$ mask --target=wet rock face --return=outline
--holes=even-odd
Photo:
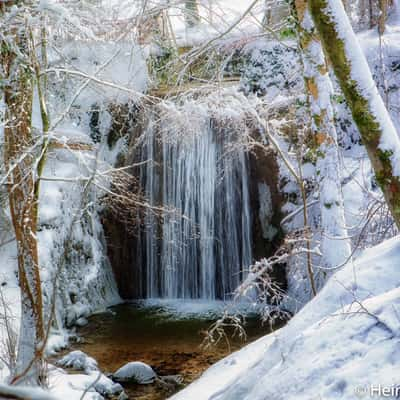
[[[276,157],[273,151],[266,153],[263,149],[255,148],[251,153],[249,158],[250,170],[249,185],[250,183],[250,202],[253,215],[253,228],[252,232],[253,244],[253,257],[255,261],[271,255],[277,250],[282,240],[282,231],[280,226],[280,222],[282,218],[281,209],[283,202],[283,196],[279,189],[279,168]],[[272,273],[275,279],[284,290],[286,287],[286,275],[284,266],[276,265],[273,269]]]
[[[106,206],[101,215],[101,219],[104,231],[107,248],[107,252],[115,277],[120,295],[122,299],[133,299],[141,297],[143,282],[138,270],[135,266],[138,259],[142,257],[140,246],[138,246],[138,234],[141,229],[139,223],[137,226],[128,221],[124,212],[119,212]],[[145,111],[139,106],[133,104],[124,106],[119,105],[113,108],[112,113],[113,119],[107,139],[108,144],[111,150],[118,139],[122,137],[127,138],[128,145],[128,152],[119,155],[116,167],[121,167],[129,165],[135,162],[134,147],[146,124],[145,119]],[[133,168],[129,172],[135,177],[137,174],[137,169]]]
[[[112,266],[119,293],[122,299],[131,299],[140,297],[141,287],[140,276],[137,269],[134,268],[135,262],[140,256],[137,247],[137,239],[127,224],[114,213],[106,210],[102,215],[102,222],[106,237],[108,257]]]

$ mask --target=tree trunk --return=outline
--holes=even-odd
[[[316,26],[319,32],[325,51],[328,55],[336,76],[349,106],[374,169],[377,181],[381,188],[392,215],[398,228],[400,228],[400,141],[394,126],[381,98],[364,55],[360,47],[341,3],[334,0],[309,0],[310,10]]]
[[[8,195],[12,222],[14,227],[18,253],[18,276],[21,292],[21,322],[18,351],[17,366],[14,381],[26,382],[40,384],[42,380],[42,371],[44,331],[42,297],[40,274],[39,270],[37,236],[37,199],[35,192],[34,154],[31,148],[33,141],[31,126],[33,86],[33,75],[30,59],[27,28],[24,21],[13,26],[7,26],[8,42],[2,42],[1,61],[6,83],[4,90],[4,100],[6,108],[4,134],[5,143],[4,150],[4,157],[6,169],[9,173]],[[7,6],[11,5],[10,1]]]
[[[322,236],[321,240],[322,266],[328,269],[336,268],[351,258],[351,246],[348,238],[344,213],[344,205],[341,184],[341,171],[333,109],[331,101],[333,90],[321,43],[317,34],[308,9],[307,0],[295,0],[295,13],[297,17],[299,41],[304,72],[304,77],[312,119],[311,126],[314,142],[317,147],[317,178],[319,186],[319,195],[320,203]]]
[[[382,35],[384,33],[386,24],[387,15],[388,1],[386,0],[379,0],[379,6],[380,14],[378,20],[378,30],[380,35]]]
[[[369,28],[369,19],[370,21],[369,14],[369,0],[359,0],[359,5],[358,9],[360,25],[360,28],[365,28],[365,27]]]
[[[374,13],[373,0],[369,0],[369,8],[368,6],[369,12],[369,28],[372,29],[375,25]]]

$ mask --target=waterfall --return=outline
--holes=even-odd
[[[241,282],[245,269],[252,263],[251,217],[249,201],[248,168],[248,158],[243,146],[238,145],[238,132],[220,124],[206,115],[196,118],[188,117],[184,124],[177,124],[174,118],[150,122],[144,135],[139,157],[142,162],[139,175],[141,186],[148,201],[152,205],[165,207],[160,216],[152,210],[146,211],[138,245],[141,249],[142,259],[137,261],[144,284],[143,298],[184,298],[223,299],[230,295]]]

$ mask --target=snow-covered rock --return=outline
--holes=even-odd
[[[79,371],[83,371],[88,374],[94,371],[97,371],[98,369],[97,361],[80,350],[76,350],[69,353],[63,357],[58,361],[57,360],[57,365],[64,368],[70,368]]]
[[[105,398],[123,398],[124,391],[120,384],[113,381],[98,370],[94,371],[94,370],[84,374],[68,374],[65,370],[51,366],[49,372],[50,391],[49,395],[53,396],[54,400],[68,399],[69,400],[81,400],[84,392],[86,392],[85,397],[84,395],[85,400],[102,400]]]
[[[129,362],[117,370],[113,375],[113,379],[120,382],[134,381],[140,384],[147,384],[151,383],[155,380],[157,375],[150,366],[142,362]]]
[[[111,390],[112,386],[114,383],[104,375],[97,371],[93,371],[89,374],[68,374],[67,372],[60,368],[51,367],[49,374],[49,383],[50,393],[58,400],[64,399],[73,400],[80,400],[84,392],[86,391],[84,398],[86,400],[104,400],[103,395],[96,390],[96,385],[103,383]]]
[[[380,388],[390,390],[398,386],[400,327],[400,270],[397,263],[400,258],[400,237],[396,237],[364,252],[354,264],[350,263],[332,276],[322,291],[310,302],[283,328],[262,338],[220,361],[204,373],[202,377],[174,396],[173,400],[262,400],[267,398],[276,400],[345,399],[356,399],[359,393],[373,394]]]
[[[94,385],[95,391],[106,397],[115,396],[120,394],[123,393],[123,388],[119,383],[115,383],[104,375],[101,375],[99,381]]]
[[[77,326],[82,327],[88,324],[88,320],[84,317],[82,317],[78,318],[75,322],[76,327]]]

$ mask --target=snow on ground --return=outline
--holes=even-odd
[[[9,399],[15,398],[19,399],[38,400],[58,400],[46,391],[39,388],[25,387],[15,386],[11,386],[0,384],[0,390],[3,395],[8,397],[2,397],[2,399],[10,398]]]
[[[174,396],[172,400],[252,400],[271,399],[275,400],[346,399],[356,399],[356,390],[375,390],[392,387],[399,384],[398,373],[400,366],[399,348],[400,335],[400,272],[398,265],[400,254],[400,237],[396,237],[375,247],[365,250],[354,264],[350,263],[334,274],[319,294],[310,302],[283,328],[262,338],[220,361],[204,373],[202,377]]]
[[[58,366],[66,368],[71,368],[75,370],[83,371],[88,374],[93,371],[98,371],[97,361],[91,357],[88,356],[80,350],[76,350],[69,353],[56,362]]]
[[[73,400],[80,400],[86,389],[87,392],[83,399],[87,400],[100,400],[111,397],[111,395],[118,395],[123,390],[120,384],[115,383],[100,372],[94,371],[88,374],[69,374],[64,370],[50,366],[49,387],[49,392],[58,400],[64,399]]]

